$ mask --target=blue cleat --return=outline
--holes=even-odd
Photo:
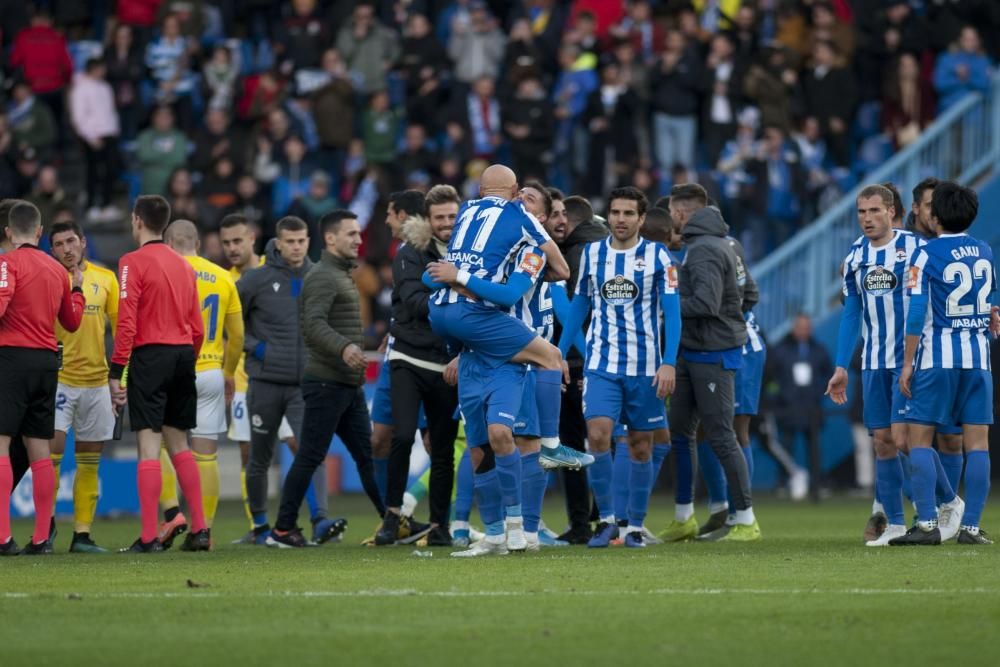
[[[626,534],[624,540],[624,546],[628,548],[644,548],[647,547],[643,538],[643,533],[639,531],[632,531],[627,533]]]
[[[325,518],[317,521],[313,525],[313,534],[312,541],[318,544],[323,544],[329,541],[339,542],[341,536],[345,531],[347,527],[347,520],[343,518]]]
[[[607,548],[613,540],[617,539],[619,535],[619,529],[617,525],[613,523],[600,522],[593,536],[587,544],[588,548]]]
[[[538,530],[538,541],[540,546],[545,547],[564,547],[569,546],[569,542],[557,538],[552,536],[551,533],[543,530]]]
[[[546,470],[550,470],[560,468],[565,468],[575,470],[579,470],[590,465],[594,462],[594,457],[588,453],[578,451],[561,444],[555,448],[542,447],[540,452],[539,461],[542,468]]]
[[[271,531],[270,527],[267,523],[262,526],[257,526],[251,531],[253,535],[253,540],[252,544],[259,546],[267,546],[267,539],[270,537]]]

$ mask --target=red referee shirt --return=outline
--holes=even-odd
[[[134,251],[123,256],[119,263],[120,300],[116,334],[111,362],[110,377],[119,380],[133,349],[148,345],[193,345],[196,358],[200,350],[204,333],[194,269],[188,262],[161,241],[151,241]]]
[[[56,318],[67,331],[74,332],[80,327],[85,307],[85,298],[80,288],[71,289],[66,270],[60,263],[33,245],[26,244],[11,252],[0,256],[0,347],[15,347],[57,350],[57,341],[54,329]]]

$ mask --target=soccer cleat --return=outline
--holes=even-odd
[[[539,545],[543,547],[564,547],[569,546],[569,542],[559,539],[558,536],[554,537],[552,536],[552,532],[541,529],[537,532]]]
[[[424,539],[425,539],[428,547],[447,547],[453,545],[453,541],[450,533],[442,526],[438,525],[433,527]]]
[[[466,558],[490,555],[509,555],[505,537],[502,534],[497,536],[488,536],[483,539],[476,542],[469,548],[463,551],[453,552],[450,556],[460,558]]]
[[[506,522],[506,533],[507,537],[506,542],[508,550],[514,552],[522,552],[526,550],[528,545],[523,528],[523,517],[508,518]]]
[[[889,546],[891,540],[905,536],[907,528],[901,525],[889,525],[885,527],[880,536],[875,539],[866,541],[866,546],[871,547],[880,547]]]
[[[40,555],[52,555],[54,551],[51,543],[48,539],[40,543],[29,542],[21,551],[21,555],[25,556]]]
[[[715,532],[724,526],[729,515],[727,509],[711,514],[708,520],[698,528],[696,538],[701,539],[706,535]]]
[[[187,531],[188,525],[185,517],[183,513],[179,512],[170,522],[165,521],[160,524],[158,539],[164,550],[168,550],[172,545],[174,540],[180,535]]]
[[[618,536],[610,542],[610,546],[622,546],[624,543],[625,534],[628,527],[628,521],[623,519],[617,521],[618,531]]]
[[[932,546],[941,544],[941,534],[936,521],[919,521],[916,526],[911,527],[904,535],[890,540],[889,546]]]
[[[149,542],[143,542],[140,536],[130,547],[122,548],[119,553],[157,553],[165,551],[162,545],[156,538]]]
[[[346,518],[326,518],[313,523],[313,536],[312,541],[318,544],[323,544],[329,541],[339,541],[340,537],[346,530],[348,523]]]
[[[256,536],[253,530],[251,530],[239,538],[232,541],[231,540],[231,544],[236,545],[254,545],[256,542]]]
[[[558,537],[559,541],[564,541],[572,545],[583,545],[588,544],[589,540],[593,537],[593,533],[588,523],[583,525],[572,527]]]
[[[71,553],[96,553],[98,554],[109,553],[108,550],[98,545],[93,541],[88,533],[78,533],[74,532],[69,551]]]
[[[965,507],[965,503],[957,494],[951,502],[942,504],[938,509],[938,526],[941,536],[941,541],[945,542],[950,540],[956,538],[961,528],[961,520],[963,516]]]
[[[21,549],[12,536],[8,541],[0,546],[0,557],[11,557],[20,555]]]
[[[808,496],[809,490],[809,474],[804,469],[799,468],[789,477],[789,492],[790,496],[793,501],[799,501],[803,500]]]
[[[398,544],[408,545],[416,542],[431,532],[432,525],[428,523],[423,523],[409,517],[400,517],[400,531],[396,540]]]
[[[698,526],[696,518],[693,515],[683,522],[674,519],[658,536],[665,542],[677,542],[689,540],[695,538],[698,533]]]
[[[758,522],[755,520],[753,524],[748,525],[744,524],[737,524],[733,525],[726,535],[720,538],[719,541],[736,542],[745,542],[760,541],[762,537]]]
[[[587,543],[588,548],[606,548],[619,536],[619,529],[617,525],[613,523],[602,522],[598,523],[597,528],[593,536]]]
[[[309,543],[302,534],[301,529],[296,526],[287,532],[280,533],[276,530],[271,530],[265,542],[266,546],[273,548],[303,548],[309,546]]]
[[[391,546],[396,544],[401,530],[401,518],[399,514],[387,511],[379,528],[376,532],[374,538],[374,546]]]
[[[970,545],[991,545],[995,542],[990,538],[988,536],[984,530],[980,529],[974,534],[964,527],[960,532],[957,539],[957,544]]]
[[[554,448],[542,447],[539,457],[539,464],[543,469],[548,470],[563,468],[574,470],[579,470],[590,465],[594,462],[594,457],[589,454],[575,450],[561,444]]]
[[[474,543],[479,541],[485,538],[486,534],[483,532],[478,530],[474,527],[470,526],[469,533],[470,542]]]
[[[647,546],[643,538],[643,533],[640,531],[630,531],[625,534],[624,545],[627,548],[644,548]]]
[[[539,532],[532,533],[524,532],[525,541],[527,545],[525,551],[530,552],[535,552],[540,551],[541,547]]]
[[[200,531],[189,533],[180,547],[180,550],[189,552],[204,551],[211,551],[212,547],[210,532],[207,528]]]
[[[643,526],[642,530],[642,534],[643,540],[646,545],[656,545],[663,544],[663,540],[662,540],[650,531],[647,527]]]
[[[469,529],[455,529],[452,534],[452,546],[456,547],[467,548],[471,543]]]
[[[698,535],[696,539],[701,542],[715,542],[724,539],[734,527],[736,523],[728,523],[728,522],[713,532],[702,535]]]
[[[875,512],[870,517],[866,525],[863,535],[863,539],[866,543],[878,540],[884,532],[889,524],[887,517],[883,512]]]

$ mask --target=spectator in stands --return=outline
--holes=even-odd
[[[202,230],[206,214],[205,210],[200,197],[196,190],[192,175],[186,167],[179,167],[170,176],[167,185],[166,199],[170,205],[171,220],[185,219],[193,222]]]
[[[801,221],[805,177],[800,158],[794,144],[790,144],[784,131],[776,126],[765,126],[762,138],[755,149],[755,154],[746,167],[754,184],[752,191],[754,199],[752,208],[755,215],[749,226],[752,237],[751,247],[755,252],[747,252],[752,257],[759,257],[783,242],[794,233]]]
[[[398,38],[393,31],[383,26],[376,21],[374,5],[362,2],[355,6],[350,23],[341,28],[336,38],[336,47],[353,75],[360,81],[359,90],[366,95],[387,89],[386,73],[394,64],[399,52]]]
[[[799,131],[792,136],[801,160],[805,178],[805,188],[803,202],[803,219],[809,220],[816,216],[838,197],[839,193],[827,168],[827,148],[821,132],[819,120],[813,116],[808,116],[801,120]]]
[[[320,219],[328,213],[338,208],[337,200],[331,195],[331,181],[329,176],[321,170],[315,170],[310,177],[307,192],[295,200],[289,209],[288,214],[299,218],[305,221],[309,228],[309,257],[314,261],[318,261],[323,249],[323,240],[320,231]]]
[[[473,157],[491,161],[502,140],[500,105],[496,97],[493,77],[484,75],[475,81],[470,92],[463,96],[457,96],[453,106],[451,120],[448,125],[448,135],[452,146],[468,158]]]
[[[280,108],[285,95],[285,84],[277,72],[270,70],[265,70],[244,78],[242,93],[237,103],[237,115],[246,122],[256,122],[264,118],[274,110]]]
[[[134,42],[133,29],[129,23],[122,23],[115,28],[110,44],[106,47],[104,55],[107,71],[107,79],[114,91],[116,107],[119,115],[122,137],[129,140],[134,139],[138,132],[141,113],[138,85],[144,74],[145,68],[142,51]],[[121,6],[126,3],[119,2],[119,12],[121,15]]]
[[[991,62],[983,51],[979,34],[973,26],[964,26],[957,42],[949,51],[940,55],[937,60],[934,72],[934,86],[938,93],[940,110],[944,111],[968,93],[973,92],[985,93],[990,88]]]
[[[333,180],[333,192],[338,190],[340,181],[339,176],[346,152],[354,133],[354,87],[348,75],[346,67],[335,48],[324,51],[321,59],[322,69],[327,78],[326,82],[312,93],[311,103],[319,141],[318,159],[322,167],[327,170]]]
[[[610,29],[610,34],[617,39],[629,41],[641,61],[652,64],[657,60],[657,55],[663,51],[665,38],[665,33],[662,23],[652,20],[652,9],[649,0],[635,0],[627,4],[627,14],[619,23]]]
[[[620,67],[614,60],[608,60],[601,69],[601,87],[590,94],[582,119],[590,135],[588,165],[588,192],[603,194],[631,180],[632,171],[638,166],[638,140],[635,129],[641,121],[638,97],[624,84]],[[522,181],[528,176],[518,173]]]
[[[277,218],[285,215],[294,201],[308,193],[310,178],[315,169],[313,162],[308,158],[305,143],[297,135],[292,135],[282,144],[283,160],[278,167],[275,177],[272,181],[272,214]]]
[[[902,52],[888,77],[882,105],[882,130],[891,137],[897,149],[902,148],[914,141],[920,134],[934,119],[936,111],[935,97],[930,85],[922,75],[919,62],[914,54]]]
[[[61,123],[64,113],[64,94],[73,74],[73,65],[65,39],[59,31],[53,28],[51,16],[47,10],[40,8],[33,13],[30,26],[22,30],[14,36],[8,66],[13,70],[20,69],[33,94],[43,101],[57,121]]]
[[[560,48],[558,57],[560,69],[553,91],[557,128],[554,152],[559,180],[581,174],[585,171],[587,137],[585,131],[580,128],[579,119],[586,108],[587,100],[591,93],[599,87],[600,83],[596,70],[598,60],[592,53],[582,53],[578,45],[572,42],[564,42]]]
[[[520,183],[532,179],[544,180],[547,175],[547,168],[552,158],[550,149],[555,132],[555,121],[553,113],[553,106],[539,78],[530,74],[524,77],[517,86],[515,95],[504,110],[504,130],[509,140],[515,169]]]
[[[905,53],[918,57],[929,47],[928,27],[923,17],[917,15],[907,0],[888,0],[883,13],[873,12],[871,31],[861,29],[861,37],[856,55],[856,69],[861,99],[865,101],[880,99],[891,80],[891,69],[886,68],[886,63],[894,61]]]
[[[705,144],[705,154],[710,164],[715,164],[724,146],[736,134],[736,120],[743,101],[743,78],[746,70],[745,64],[735,60],[735,43],[728,33],[719,33],[712,38],[707,59],[703,84],[706,97],[703,106],[702,132]]]
[[[285,67],[292,69],[312,68],[319,65],[321,54],[330,41],[331,37],[317,5],[317,0],[293,0],[287,15],[276,29],[274,43],[276,47],[276,59]]]
[[[262,250],[266,241],[273,237],[274,233],[272,220],[269,214],[270,208],[270,203],[266,193],[262,192],[258,182],[252,175],[244,174],[238,178],[236,188],[236,197],[234,205],[224,213],[228,215],[235,213],[245,216],[249,223],[257,229],[258,250]]]
[[[757,58],[761,39],[761,31],[757,24],[757,11],[754,5],[747,3],[742,3],[736,13],[734,25],[729,33],[734,41],[737,61],[748,64],[753,62]]]
[[[17,197],[22,194],[18,188],[18,180],[14,166],[16,150],[16,145],[5,114],[0,113],[0,199]]]
[[[199,188],[203,205],[203,211],[199,226],[203,230],[217,230],[223,215],[235,205],[237,201],[236,190],[239,178],[239,174],[232,158],[227,155],[223,155],[214,161],[200,184]]]
[[[444,45],[433,35],[430,22],[424,14],[415,12],[408,15],[402,42],[401,53],[397,64],[399,73],[406,86],[407,97],[414,95],[429,81],[438,79],[437,73],[450,68],[451,63]]]
[[[57,138],[57,122],[48,106],[40,102],[26,81],[20,80],[14,82],[11,104],[7,110],[7,120],[11,129],[15,147],[20,151],[31,148],[41,159],[47,159],[53,152]]]
[[[145,45],[149,40],[157,21],[157,10],[162,0],[118,0],[116,3],[117,17],[119,25],[125,25],[137,33],[137,41],[140,45]]]
[[[524,77],[543,77],[547,63],[542,50],[532,32],[531,22],[526,18],[521,18],[513,21],[506,46],[502,70],[505,74],[504,85],[515,88]]]
[[[818,118],[832,161],[835,165],[845,167],[849,165],[851,156],[850,127],[857,101],[855,79],[852,73],[838,64],[838,50],[832,41],[818,41],[813,48],[813,67],[804,74],[802,81],[805,114]]]
[[[734,228],[742,233],[747,229],[747,215],[752,203],[752,194],[753,178],[748,168],[757,148],[757,136],[760,120],[760,112],[754,107],[746,107],[738,115],[736,136],[723,147],[716,166],[720,188],[723,194],[722,209],[724,217]],[[749,258],[753,249],[748,235],[741,239]]]
[[[657,161],[662,171],[669,170],[676,165],[693,166],[695,157],[695,142],[698,132],[699,90],[701,86],[702,70],[698,55],[679,30],[671,30],[666,37],[666,45],[659,62],[653,70],[651,80],[653,120]]]
[[[121,212],[113,204],[113,191],[119,159],[117,145],[120,127],[112,89],[105,79],[106,67],[103,60],[92,59],[87,62],[84,72],[77,74],[69,95],[71,124],[81,140],[86,163],[87,217],[91,222],[115,220],[121,218]]]
[[[455,77],[459,82],[471,85],[481,77],[496,78],[503,60],[506,38],[482,0],[473,0],[469,5],[468,21],[461,20],[461,14],[453,22],[451,35],[448,45],[448,52],[455,65]]]
[[[210,108],[205,115],[205,126],[193,135],[194,152],[191,157],[191,165],[193,170],[205,175],[210,172],[214,163],[220,159],[227,158],[235,165],[246,165],[249,160],[249,149],[246,142],[237,129],[232,127],[228,113],[220,108]]]
[[[69,202],[65,191],[60,183],[58,170],[54,166],[48,165],[40,168],[34,187],[27,200],[36,206],[41,214],[42,226],[46,229],[50,226],[55,210],[62,205]]]
[[[145,64],[149,69],[155,88],[153,96],[157,104],[167,104],[173,107],[179,120],[179,125],[186,130],[192,127],[193,115],[191,96],[195,83],[195,78],[190,69],[193,50],[186,39],[181,35],[179,18],[173,14],[163,19],[159,38],[149,43],[146,49]]]
[[[758,61],[749,68],[744,84],[744,91],[747,96],[760,110],[762,124],[776,126],[786,131],[791,128],[791,99],[796,93],[798,82],[798,75],[795,69],[791,66],[788,52],[780,46],[772,46],[763,50]]]
[[[199,47],[198,43],[205,31],[205,0],[163,0],[158,7],[157,15],[160,22],[164,22],[168,16],[172,16],[177,20],[178,34],[189,41],[191,52],[196,52]]]
[[[240,64],[236,57],[238,51],[231,49],[227,44],[219,44],[213,48],[210,60],[203,65],[202,72],[209,109],[215,109],[227,111],[232,108],[236,83],[240,73]]]
[[[400,176],[404,182],[409,179],[416,173],[422,173],[428,178],[437,178],[439,158],[431,146],[426,129],[421,125],[412,123],[405,128],[403,148],[397,156],[395,163],[397,180]]]
[[[402,120],[402,116],[399,110],[390,107],[389,94],[384,91],[378,91],[371,96],[368,109],[364,113],[362,119],[362,135],[365,151],[365,159],[368,164],[388,166],[393,162],[396,152],[396,143],[399,136]]]
[[[848,63],[853,59],[855,44],[855,30],[850,24],[839,19],[834,10],[832,3],[827,0],[819,0],[812,4],[811,21],[812,27],[809,35],[807,44],[811,45],[821,41],[827,41],[833,44],[837,53]],[[801,54],[805,57],[809,55],[811,51],[807,50]]]
[[[146,194],[166,194],[167,184],[174,170],[186,164],[188,151],[187,137],[174,126],[174,114],[169,106],[159,106],[153,111],[152,126],[141,132],[138,137],[136,151],[136,158],[139,164],[141,173],[142,192]]]

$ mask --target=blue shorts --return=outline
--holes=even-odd
[[[919,424],[952,426],[956,424],[983,425],[993,425],[993,389],[991,372],[980,369],[952,369],[932,368],[915,370],[911,383],[911,392],[913,397],[906,402],[905,421]],[[949,432],[942,428],[941,433]]]
[[[616,441],[628,438],[628,430],[626,426],[620,422],[616,422],[613,429],[612,435],[612,439]]]
[[[459,379],[458,384],[459,401],[464,419],[468,446],[481,447],[489,445],[488,425],[497,424],[513,429],[521,403],[523,387],[525,383],[526,366],[522,364],[505,364],[498,367],[490,367],[474,353],[463,352],[460,358],[458,372]]]
[[[668,426],[664,401],[657,397],[652,376],[619,376],[597,371],[586,370],[584,374],[583,405],[585,420],[604,417],[626,425],[630,431],[651,431]]]
[[[388,361],[384,361],[381,366],[377,380],[371,408],[371,420],[373,424],[379,424],[393,426],[392,415],[390,365]],[[418,428],[423,431],[427,428],[427,424],[422,402],[419,409]]]
[[[751,351],[743,355],[743,366],[737,370],[734,379],[735,388],[734,415],[757,415],[766,359],[766,348],[760,351],[756,352]]]
[[[876,430],[890,428],[892,424],[904,422],[906,411],[906,398],[902,395],[898,382],[900,373],[899,369],[873,369],[862,371],[862,381],[863,421],[865,426],[870,430]]]
[[[456,340],[463,350],[475,352],[480,357],[480,363],[490,368],[496,368],[508,362],[534,340],[537,334],[523,322],[496,308],[481,303],[460,302],[446,305],[430,304],[430,320],[433,331],[447,341],[452,348],[457,347]]]
[[[526,372],[521,399],[521,403],[514,426],[514,435],[520,437],[540,437],[540,430],[536,397],[536,373],[532,368]]]

